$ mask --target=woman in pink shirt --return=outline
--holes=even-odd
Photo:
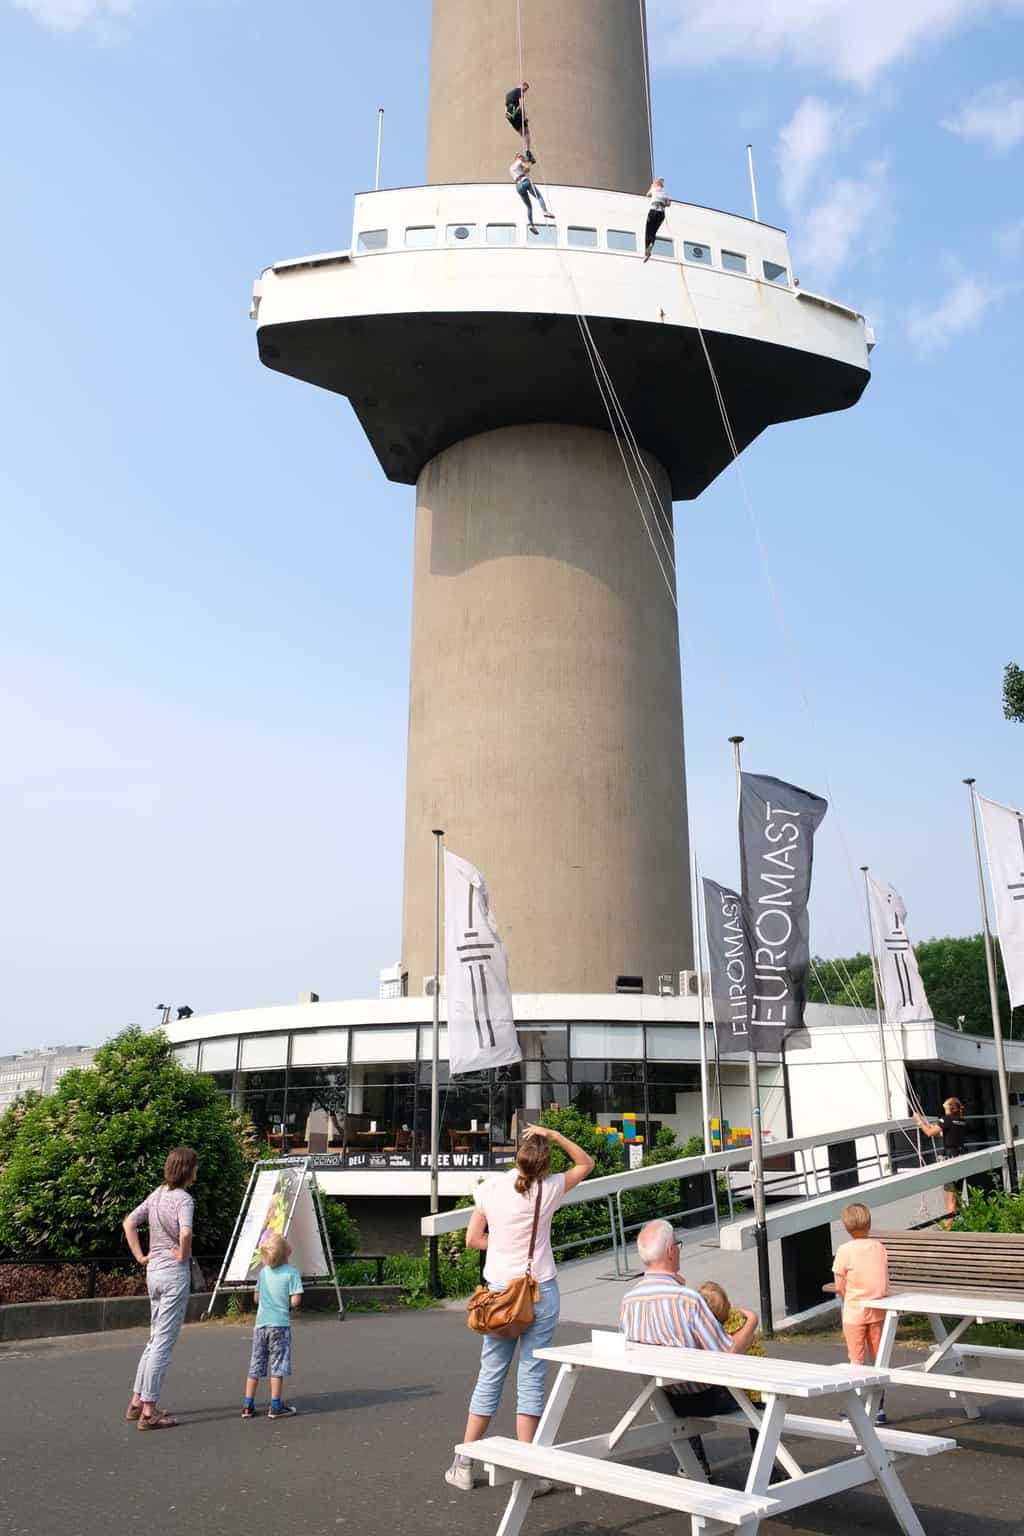
[[[544,1405],[546,1365],[534,1352],[550,1344],[559,1316],[559,1293],[551,1242],[551,1221],[568,1192],[585,1179],[595,1166],[589,1154],[554,1129],[534,1124],[526,1127],[513,1170],[485,1181],[475,1192],[476,1208],[468,1222],[466,1246],[486,1251],[484,1279],[491,1290],[498,1291],[526,1273],[535,1211],[539,1207],[531,1271],[541,1290],[532,1325],[516,1340],[487,1335],[483,1338],[479,1376],[472,1396],[464,1437],[466,1443],[484,1437],[496,1408],[518,1344],[520,1352],[517,1382],[517,1438],[525,1442],[533,1439]],[[444,1476],[449,1484],[465,1492],[473,1488],[473,1470],[470,1458],[457,1456]],[[566,1173],[550,1173],[552,1142],[566,1153],[573,1165]]]
[[[864,1301],[888,1295],[888,1261],[885,1246],[871,1236],[871,1213],[865,1205],[856,1202],[843,1210],[842,1221],[850,1237],[836,1252],[833,1265],[837,1294],[843,1298],[842,1319],[850,1363],[864,1364],[868,1353],[872,1364],[877,1358],[885,1314],[881,1309],[864,1306]],[[877,1423],[886,1423],[883,1397],[876,1419]]]

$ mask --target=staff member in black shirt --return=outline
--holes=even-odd
[[[944,1160],[963,1154],[966,1123],[964,1106],[958,1098],[952,1097],[943,1102],[943,1116],[941,1122],[928,1122],[915,1111],[914,1118],[924,1134],[932,1138],[942,1135],[943,1143],[942,1156]],[[942,1225],[949,1227],[958,1207],[957,1188],[955,1184],[946,1184],[944,1188],[946,1197],[947,1219]]]
[[[531,148],[529,121],[525,114],[525,94],[529,89],[529,83],[524,81],[520,85],[509,90],[505,97],[505,118],[523,141],[523,151],[526,159],[531,165],[536,163]]]

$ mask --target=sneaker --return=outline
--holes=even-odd
[[[653,246],[647,246],[645,250],[645,254],[643,260],[645,263],[650,259],[653,250]]]
[[[532,1491],[532,1497],[536,1498],[545,1496],[553,1492],[554,1488],[554,1484],[548,1479],[541,1478],[536,1480],[535,1484]]]
[[[254,1419],[255,1415],[254,1407],[246,1406],[242,1408],[240,1417],[243,1419]]]
[[[556,216],[553,212],[549,211],[545,211],[544,217],[548,219],[554,220]]]
[[[271,1419],[276,1419],[281,1417],[294,1416],[297,1412],[297,1408],[289,1402],[276,1409],[272,1406],[268,1408],[266,1416]]]
[[[464,1465],[456,1458],[444,1474],[446,1483],[461,1491],[472,1491],[474,1487],[473,1464]]]
[[[876,1413],[874,1422],[876,1426],[886,1426],[888,1423],[887,1413],[883,1407]]]
[[[536,235],[538,232],[537,226],[531,222],[528,226],[529,232]]]
[[[530,150],[527,150],[525,157],[529,164],[536,164],[536,160],[534,156]]]

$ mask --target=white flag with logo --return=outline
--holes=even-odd
[[[998,933],[1011,1006],[1015,1008],[1024,1005],[1024,812],[978,796],[981,812]]]
[[[514,1023],[507,957],[490,911],[486,885],[478,869],[447,850],[445,854],[446,983],[450,1074],[454,1075],[475,1072],[521,1061],[522,1057]]]
[[[892,1024],[932,1019],[932,1014],[921,979],[917,961],[905,926],[906,908],[898,892],[890,885],[884,884],[869,876],[868,883],[872,927],[879,968],[886,1021]]]

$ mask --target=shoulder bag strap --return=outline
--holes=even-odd
[[[528,1277],[532,1275],[532,1263],[540,1214],[542,1195],[542,1183],[538,1180],[537,1189],[537,1197],[535,1205],[526,1273]]]

